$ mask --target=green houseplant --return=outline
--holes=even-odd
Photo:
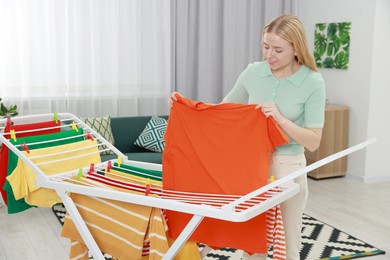
[[[18,115],[17,106],[18,105],[12,105],[8,107],[3,104],[2,99],[1,97],[0,99],[0,117],[11,117],[16,116]]]

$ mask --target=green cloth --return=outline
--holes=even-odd
[[[123,162],[120,166],[120,168],[118,168],[118,163],[115,162],[113,168],[113,169],[121,172],[126,173],[145,178],[149,178],[152,180],[162,181],[162,173],[161,171],[151,170],[146,169],[129,165],[123,164]]]
[[[310,70],[307,66],[301,65],[300,69],[292,75],[286,78],[276,78],[273,74],[267,61],[250,63],[247,68],[240,74],[234,87],[227,95],[224,99],[225,103],[231,102],[236,103],[261,104],[267,102],[274,102],[282,115],[299,126],[307,128],[323,128],[324,122],[325,98],[325,86],[324,81],[320,73]],[[290,155],[299,154],[304,152],[304,148],[300,145],[290,138],[290,143],[276,148],[275,153],[278,154]]]
[[[17,138],[16,142],[11,139],[10,138],[10,142],[14,145],[19,145],[25,143],[27,144],[29,150],[51,147],[81,141],[85,139],[83,135],[84,131],[80,127],[78,131],[72,130],[49,134],[42,135]],[[28,209],[35,206],[27,204],[24,199],[16,200],[13,193],[12,188],[7,179],[3,188],[7,192],[8,206],[8,214],[18,213]],[[18,156],[11,150],[9,150],[8,165],[8,169],[7,176],[11,174],[16,167],[18,160]],[[17,149],[24,150],[20,145]],[[45,143],[33,144],[39,142],[43,142]],[[68,137],[75,137],[71,138]],[[66,139],[63,138],[70,138]],[[50,141],[52,142],[45,142]]]

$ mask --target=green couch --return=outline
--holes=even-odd
[[[114,146],[119,150],[131,160],[154,163],[162,164],[162,153],[156,152],[151,151],[138,146],[134,144],[135,141],[141,133],[151,118],[151,116],[134,116],[130,117],[111,117],[111,127],[115,142]],[[117,158],[116,155],[102,155],[102,161],[104,161]],[[168,116],[158,116],[163,118],[168,119]]]

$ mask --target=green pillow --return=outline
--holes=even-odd
[[[165,145],[164,135],[166,131],[167,124],[167,120],[163,118],[156,116],[152,116],[152,117],[145,127],[144,129],[134,143],[136,145],[155,152],[163,152]]]
[[[111,119],[109,115],[107,116],[102,117],[84,118],[80,118],[81,120],[98,133],[110,143],[113,145],[115,144],[114,136],[113,135],[111,125]],[[101,155],[114,154],[114,152],[110,150],[111,151],[107,151],[101,152]],[[103,150],[109,148],[105,145],[101,145],[100,147],[99,145],[99,150]],[[101,143],[99,140],[97,141]]]

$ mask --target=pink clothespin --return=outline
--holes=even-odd
[[[95,164],[91,163],[89,171],[89,173],[94,173],[95,172],[94,165]]]
[[[146,180],[145,192],[145,196],[148,196],[150,193],[150,188],[151,182],[149,178]]]
[[[22,144],[21,145],[24,151],[27,151],[25,152],[30,153],[29,149],[26,143],[25,142]]]
[[[86,136],[88,140],[89,139],[93,141],[94,141],[94,139],[90,133],[88,132],[86,132]]]
[[[109,161],[107,163],[107,172],[111,172],[110,171],[112,167],[112,163],[113,162]]]

